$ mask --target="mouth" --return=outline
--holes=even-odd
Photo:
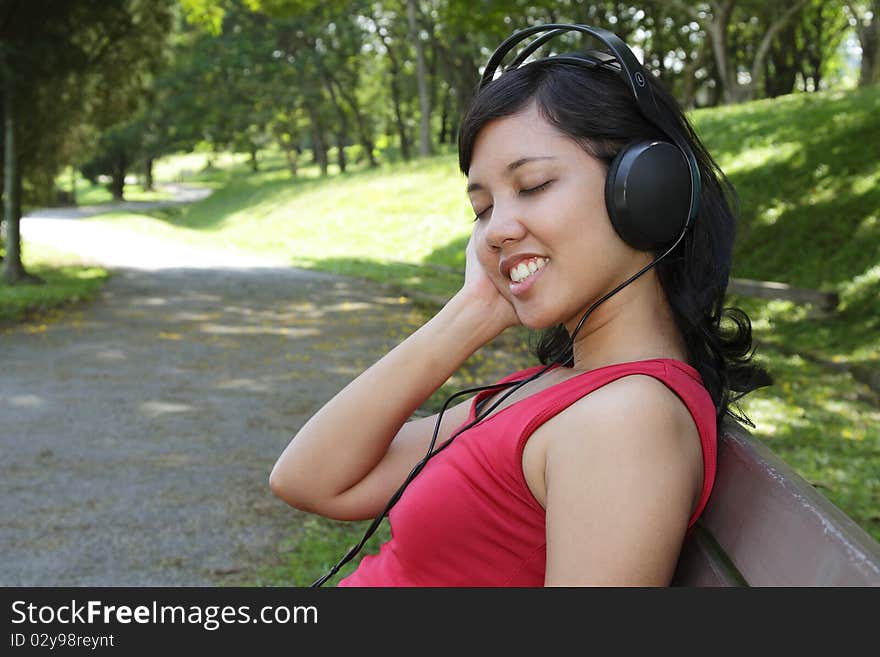
[[[513,283],[518,284],[522,283],[529,279],[542,270],[547,264],[549,259],[537,256],[524,259],[519,262],[508,270],[508,277]]]
[[[530,290],[545,271],[550,259],[540,256],[524,256],[508,261],[515,263],[513,267],[506,263],[502,269],[508,276],[510,293],[515,297],[524,298],[528,296]]]

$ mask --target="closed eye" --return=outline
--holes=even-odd
[[[489,205],[487,208],[480,212],[476,213],[473,221],[475,222],[484,218],[484,214],[485,215],[491,210],[493,206]]]
[[[548,187],[554,180],[549,180],[535,187],[527,189],[521,190],[520,194],[528,195],[539,192]]]
[[[528,196],[542,191],[552,184],[555,181],[551,179],[535,187],[521,190],[520,194]],[[485,214],[493,207],[489,205],[487,208],[475,215],[474,221],[483,219]]]

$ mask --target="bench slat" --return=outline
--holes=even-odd
[[[880,586],[880,544],[828,500],[762,443],[736,423],[727,421],[719,441],[718,470],[712,495],[699,523],[710,533],[750,586]]]
[[[682,587],[738,587],[747,585],[741,575],[732,565],[708,532],[702,528],[699,520],[684,545],[679,560],[671,585]]]

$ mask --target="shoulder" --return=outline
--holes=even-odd
[[[546,501],[548,546],[547,583],[653,584],[669,582],[691,513],[697,502],[702,481],[702,452],[697,430],[686,406],[664,383],[652,377],[640,374],[624,376],[586,395],[541,428],[546,432]]]
[[[661,432],[676,435],[691,430],[695,435],[696,429],[689,409],[674,391],[663,382],[648,374],[628,374],[597,388],[572,404],[557,417],[560,425],[572,424],[584,427],[609,427],[626,428],[635,433],[641,431],[651,433]]]
[[[633,495],[675,495],[687,497],[695,505],[702,485],[703,469],[702,447],[697,427],[688,408],[678,395],[661,381],[649,375],[633,374],[616,379],[584,396],[542,427],[546,446],[545,478],[548,488],[554,484],[578,487],[585,476],[604,477],[607,469],[613,470],[628,482]]]

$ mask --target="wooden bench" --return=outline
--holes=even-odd
[[[782,299],[804,304],[812,304],[813,310],[808,314],[814,317],[821,318],[833,315],[839,304],[839,295],[835,293],[796,287],[785,283],[770,281],[761,281],[739,278],[729,278],[727,292],[764,299]]]
[[[693,587],[762,586],[880,586],[880,544],[764,445],[736,423],[728,420],[724,424],[719,441],[716,481],[708,505],[684,544],[672,585]]]

